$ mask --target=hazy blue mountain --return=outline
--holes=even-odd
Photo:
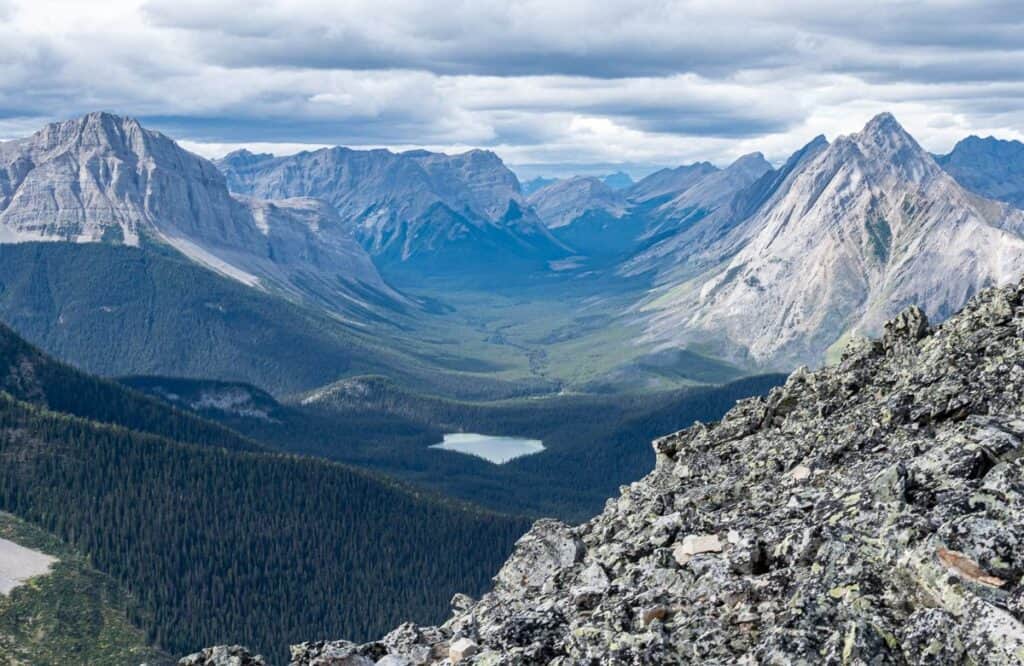
[[[382,264],[420,264],[438,272],[462,268],[487,268],[495,270],[495,259],[539,262],[567,254],[527,205],[518,180],[493,152],[478,150],[452,156],[424,151],[395,153],[385,150],[360,151],[337,147],[282,157],[255,155],[245,151],[233,152],[218,162],[233,191],[262,198],[313,197],[330,203],[350,230]]]
[[[377,309],[379,300],[405,300],[383,281],[369,257],[329,207],[309,199],[270,202],[232,197],[223,176],[212,163],[183,149],[166,136],[143,128],[136,120],[105,113],[93,113],[77,119],[51,124],[29,137],[0,144],[0,242],[53,241],[134,245],[168,244],[203,266],[250,286],[283,291],[295,297],[313,300],[348,315],[350,306]]]
[[[550,230],[570,225],[585,214],[602,213],[616,218],[624,216],[627,206],[625,198],[599,178],[579,176],[556,181],[530,195],[527,201]]]
[[[608,186],[614,190],[623,190],[627,189],[635,184],[634,179],[627,173],[619,171],[602,177],[601,180]]]
[[[558,178],[545,177],[539,176],[522,183],[521,187],[523,195],[528,197],[538,190],[552,184],[559,180]]]
[[[715,172],[719,169],[708,162],[699,162],[694,164],[662,169],[651,174],[636,183],[626,191],[627,196],[632,202],[641,203],[655,202],[684,191],[698,182],[707,175]]]
[[[964,187],[987,198],[1003,201],[1019,208],[1024,208],[1024,142],[1001,140],[991,137],[983,138],[971,136],[960,141],[949,154],[936,157],[936,161]]]
[[[737,193],[755,182],[773,169],[760,153],[752,153],[739,158],[725,168],[705,173],[697,178],[692,178],[692,172],[686,172],[686,178],[666,179],[661,189],[673,181],[682,188],[664,193],[656,199],[657,205],[647,211],[648,222],[646,233],[648,238],[657,239],[677,230],[684,229],[729,203]],[[631,199],[636,200],[637,193],[631,189]]]
[[[1017,278],[1024,270],[1024,213],[966,191],[935,162],[890,114],[881,114],[859,133],[839,138],[829,146],[820,138],[792,158],[787,166],[757,186],[763,190],[748,201],[761,204],[750,214],[750,205],[735,208],[745,219],[724,221],[711,216],[697,223],[724,232],[708,234],[686,252],[689,273],[662,263],[661,285],[646,304],[648,336],[675,344],[694,345],[712,355],[777,367],[820,362],[831,345],[850,336],[878,333],[879,326],[909,304],[918,304],[936,321],[948,316],[979,290]]]

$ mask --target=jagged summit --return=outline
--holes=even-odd
[[[650,339],[673,344],[698,344],[716,354],[755,365],[787,368],[799,363],[820,364],[833,344],[852,334],[877,334],[882,324],[908,303],[919,303],[929,316],[942,320],[984,287],[1006,283],[1024,271],[1024,213],[980,198],[960,187],[888,113],[872,119],[861,132],[837,138],[831,145],[817,139],[793,156],[784,167],[740,193],[719,213],[700,220],[686,234],[648,252],[652,262],[667,256],[675,261],[654,263],[662,269],[662,286],[648,304]]]
[[[496,576],[494,590],[476,601],[457,594],[450,619],[437,628],[405,624],[378,641],[360,645],[343,641],[306,643],[291,648],[295,666],[331,659],[350,664],[666,664],[1018,664],[1024,656],[1024,292],[1024,282],[983,292],[952,318],[933,330],[920,308],[910,307],[886,324],[881,340],[853,340],[837,365],[813,373],[800,368],[768,396],[741,401],[718,424],[700,424],[656,441],[657,469],[608,502],[603,513],[575,529],[552,519],[537,521]],[[181,663],[205,666],[211,663],[198,654]]]
[[[754,171],[760,174],[772,168],[770,163],[765,158],[762,152],[756,151],[739,157],[730,164],[726,169],[745,170]]]

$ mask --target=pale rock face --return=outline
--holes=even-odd
[[[0,225],[7,240],[65,240],[94,243],[106,239],[137,245],[158,219],[166,233],[189,236],[201,231],[222,243],[250,240],[255,232],[246,223],[244,212],[234,203],[223,184],[223,178],[212,164],[183,150],[165,136],[144,130],[137,121],[103,113],[94,113],[75,120],[51,124],[28,138],[0,144]]]
[[[829,347],[845,336],[877,334],[883,322],[908,304],[919,304],[931,318],[944,319],[985,286],[1005,284],[1024,271],[1024,213],[964,191],[887,113],[873,119],[861,133],[844,137],[799,158],[758,208],[744,220],[723,225],[724,233],[712,235],[704,247],[691,249],[688,265],[702,268],[697,275],[668,271],[660,292],[648,304],[648,337],[674,344],[710,344],[711,352],[759,366],[791,367],[800,363],[821,364]]]
[[[570,225],[588,213],[603,213],[615,218],[623,217],[627,209],[626,201],[623,195],[609,186],[599,178],[591,177],[576,177],[557,181],[537,191],[527,200],[550,230]]]
[[[965,188],[982,196],[1008,203],[1018,208],[1024,208],[1024,143],[996,139],[992,137],[982,138],[971,136],[959,142],[951,153],[936,158],[937,162]]]
[[[136,120],[95,112],[78,119],[49,125],[30,137],[0,144],[0,242],[48,241],[107,242],[137,245],[153,242],[170,244],[197,263],[251,286],[272,286],[343,309],[359,298],[347,285],[362,285],[394,299],[402,298],[383,282],[366,253],[343,226],[331,208],[311,199],[269,202],[232,197],[223,175],[211,162],[184,150],[164,135],[144,129]],[[312,294],[300,285],[314,285]]]
[[[678,193],[686,190],[693,186],[705,177],[718,171],[717,167],[707,162],[700,162],[695,164],[660,170],[642,179],[626,191],[626,195],[631,202],[644,203]]]
[[[360,151],[337,147],[281,157],[238,151],[218,162],[233,191],[262,198],[315,197],[331,204],[345,224],[373,255],[393,255],[405,260],[417,254],[436,252],[452,242],[485,236],[518,249],[554,250],[558,245],[529,208],[515,176],[493,152],[477,150],[452,156],[424,151],[411,151],[398,154],[383,150]]]
[[[730,202],[736,194],[772,170],[771,164],[766,161],[761,153],[753,153],[741,157],[724,169],[708,173],[680,190],[673,192],[670,199],[656,208],[651,215],[653,223],[648,226],[647,237],[662,235],[668,231],[685,229],[694,223],[715,212]]]

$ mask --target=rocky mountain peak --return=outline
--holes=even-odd
[[[767,161],[761,152],[754,152],[742,156],[738,158],[727,167],[726,170],[738,171],[751,174],[757,177],[772,169],[772,165]]]
[[[218,163],[227,176],[232,191],[265,199],[312,197],[327,201],[370,252],[389,262],[423,261],[435,266],[438,261],[449,267],[459,264],[443,257],[462,256],[473,249],[511,256],[554,257],[565,252],[527,205],[518,179],[494,152],[478,149],[455,155],[419,150],[395,153],[385,150],[355,150],[337,147],[257,161],[224,158]]]
[[[1018,208],[1024,208],[1024,142],[1002,140],[992,137],[981,138],[976,136],[970,136],[960,141],[949,154],[937,157],[939,165],[966,188],[982,196],[1006,202]]]
[[[887,324],[882,340],[853,339],[836,365],[813,372],[801,367],[766,397],[740,401],[719,423],[697,425],[655,441],[656,468],[649,476],[622,489],[600,515],[577,527],[542,519],[522,538],[496,577],[494,589],[477,601],[457,594],[449,620],[436,628],[404,624],[376,642],[321,641],[292,646],[292,666],[320,663],[375,664],[644,664],[667,663],[744,664],[1016,664],[1024,657],[1024,315],[1024,282],[982,292],[949,320],[932,329],[920,308],[908,308]],[[202,665],[205,652],[182,663]]]
[[[985,286],[1005,284],[1024,270],[1024,215],[1005,206],[971,195],[950,178],[890,114],[873,118],[860,133],[840,137],[830,145],[818,139],[736,198],[719,214],[700,219],[687,238],[707,242],[678,244],[689,254],[687,263],[668,267],[665,294],[652,304],[649,330],[652,339],[668,339],[677,344],[711,344],[718,355],[772,367],[802,363],[817,364],[836,351],[834,344],[848,335],[878,334],[883,323],[908,303],[917,303],[934,319],[945,318]],[[677,278],[671,272],[681,265],[688,272]]]
[[[871,169],[877,170],[884,169],[898,172],[899,177],[916,182],[920,182],[938,176],[941,172],[934,160],[902,126],[891,113],[881,113],[870,120],[860,133],[838,139],[837,143],[847,140],[855,144],[865,157]]]
[[[232,197],[225,178],[213,163],[188,151],[164,135],[144,128],[137,120],[102,112],[48,125],[27,138],[0,144],[0,242],[63,241],[136,245],[168,244],[199,264],[250,286],[277,288],[343,309],[363,299],[354,294],[368,287],[392,300],[398,297],[381,279],[367,254],[337,220],[334,211],[310,201],[267,202]],[[316,295],[311,293],[309,275],[321,276]],[[260,156],[235,152],[232,159],[252,161]]]
[[[599,212],[616,217],[621,217],[626,209],[626,201],[619,191],[612,188],[600,178],[591,176],[576,176],[571,178],[559,180],[536,191],[527,200],[548,227],[554,229],[569,225],[587,213]]]

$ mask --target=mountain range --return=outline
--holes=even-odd
[[[843,584],[850,558],[830,549],[827,591],[815,588],[810,556],[785,549],[815,542],[836,515],[856,524],[855,504],[886,529],[903,522],[859,502],[794,487],[776,507],[769,488],[822,477],[933,519],[950,487],[966,506],[986,475],[1015,459],[978,418],[1020,392],[1011,330],[1021,313],[1021,288],[994,290],[1024,274],[1024,160],[1019,143],[969,137],[947,155],[931,155],[889,114],[878,115],[859,132],[831,140],[817,136],[778,167],[752,152],[721,168],[705,162],[660,170],[636,182],[619,175],[560,179],[525,188],[493,152],[442,153],[331,148],[281,157],[238,150],[212,163],[131,118],[96,112],[0,145],[0,459],[0,508],[51,536],[113,581],[118,619],[145,633],[145,643],[169,653],[231,639],[274,650],[307,636],[348,635],[364,641],[400,621],[437,622],[456,587],[478,594],[527,524],[520,514],[582,519],[620,485],[624,495],[598,521],[578,530],[547,520],[518,544],[498,579],[498,596],[455,599],[457,628],[400,629],[395,642],[444,660],[448,638],[471,636],[470,607],[482,612],[481,646],[536,656],[603,657],[608,627],[634,626],[648,637],[676,613],[658,595],[667,570],[730,576],[808,564],[798,583],[820,609],[850,597],[851,616],[820,613],[823,622],[858,622],[856,632],[825,641],[833,653],[874,627],[871,655],[886,653],[883,629],[899,621],[922,630],[901,602],[868,613],[877,577],[862,577],[864,597]],[[707,637],[721,624],[775,623],[792,598],[772,591],[770,615],[708,601],[697,575],[683,586],[708,619],[693,636],[723,655],[733,647]],[[468,432],[540,438],[545,450],[501,464],[432,447],[445,434]],[[710,537],[720,516],[744,529],[719,550],[741,558],[727,567],[668,548],[682,528]],[[644,442],[699,421],[717,421],[733,404],[781,383],[769,370],[828,364],[816,373],[799,370],[766,400],[745,400],[717,428],[696,427],[657,445],[659,468],[650,480],[629,486],[656,456]],[[767,505],[779,524],[813,518],[764,542],[747,539],[756,509]],[[599,603],[624,589],[607,571],[643,581],[644,598],[628,596],[629,617]],[[1020,578],[1011,554],[993,555],[968,539],[963,547],[997,575]],[[995,442],[964,455],[962,420]],[[748,486],[765,493],[738,518],[734,493]],[[708,481],[691,495],[661,491],[696,474]],[[660,648],[623,647],[633,658],[657,663]],[[932,336],[929,322],[949,317],[980,293],[971,306]],[[839,435],[821,420],[835,408],[843,411]],[[851,451],[875,456],[847,467]],[[831,448],[792,454],[797,443]],[[122,649],[139,649],[141,635],[131,634]],[[903,448],[917,471],[900,468]],[[880,343],[858,339],[885,330]],[[937,464],[922,447],[939,446]],[[1020,430],[1008,416],[995,426]]]
[[[828,146],[818,140],[793,157],[781,173],[770,173],[771,186],[755,185],[760,203],[737,216],[734,209],[724,216],[711,215],[698,222],[702,243],[688,244],[669,266],[658,265],[660,285],[645,306],[648,317],[648,334],[678,344],[687,341],[712,346],[711,354],[727,358],[741,357],[757,364],[797,364],[821,359],[833,344],[849,336],[876,334],[882,323],[908,304],[917,304],[938,321],[948,316],[975,293],[988,286],[1006,284],[1024,271],[1024,211],[983,198],[959,185],[888,113],[874,118],[860,133],[841,137]],[[654,258],[661,247],[647,251]]]
[[[98,113],[47,126],[28,138],[0,144],[0,248],[28,247],[37,242],[140,249],[148,258],[173,256],[242,285],[254,298],[335,320],[367,369],[392,367],[411,350],[427,376],[432,365],[472,367],[473,381],[498,379],[551,388],[624,377],[645,387],[659,379],[634,371],[656,355],[683,353],[701,363],[714,358],[749,371],[822,363],[842,339],[876,332],[881,322],[908,303],[919,303],[933,319],[945,317],[985,285],[1003,284],[1024,267],[1021,143],[967,138],[947,156],[931,156],[887,113],[872,120],[861,132],[830,142],[819,136],[776,169],[756,152],[721,169],[705,162],[658,171],[630,185],[621,177],[555,179],[529,194],[494,152],[475,150],[460,154],[331,148],[281,157],[238,150],[213,164],[133,119]],[[29,279],[32,289],[0,290],[0,311],[34,340],[97,372],[177,374],[182,363],[110,366],[91,361],[109,350],[106,334],[86,337],[76,350],[54,346],[75,306],[54,289],[61,267],[40,257],[62,253],[54,246],[7,266],[11,286]],[[498,294],[539,312],[568,312],[567,320],[510,325],[495,317]],[[266,374],[209,375],[267,385]],[[575,363],[593,366],[576,380]]]
[[[0,144],[0,242],[13,243],[36,241],[98,242],[134,246],[157,243],[169,245],[197,263],[246,285],[263,289],[277,289],[322,303],[343,314],[348,305],[368,307],[368,292],[380,299],[402,300],[381,278],[368,255],[347,231],[333,208],[315,199],[263,201],[230,195],[225,177],[212,163],[184,150],[166,136],[143,128],[135,119],[95,112],[79,119],[51,124],[27,138]]]
[[[495,259],[550,259],[567,253],[547,231],[527,203],[517,179],[495,153],[477,150],[452,156],[420,150],[395,154],[386,150],[360,151],[339,147],[281,157],[238,150],[217,161],[233,191],[267,199],[313,197],[329,203],[345,221],[348,229],[376,259],[390,263],[427,262],[433,270],[441,270],[445,262],[474,262]]]

